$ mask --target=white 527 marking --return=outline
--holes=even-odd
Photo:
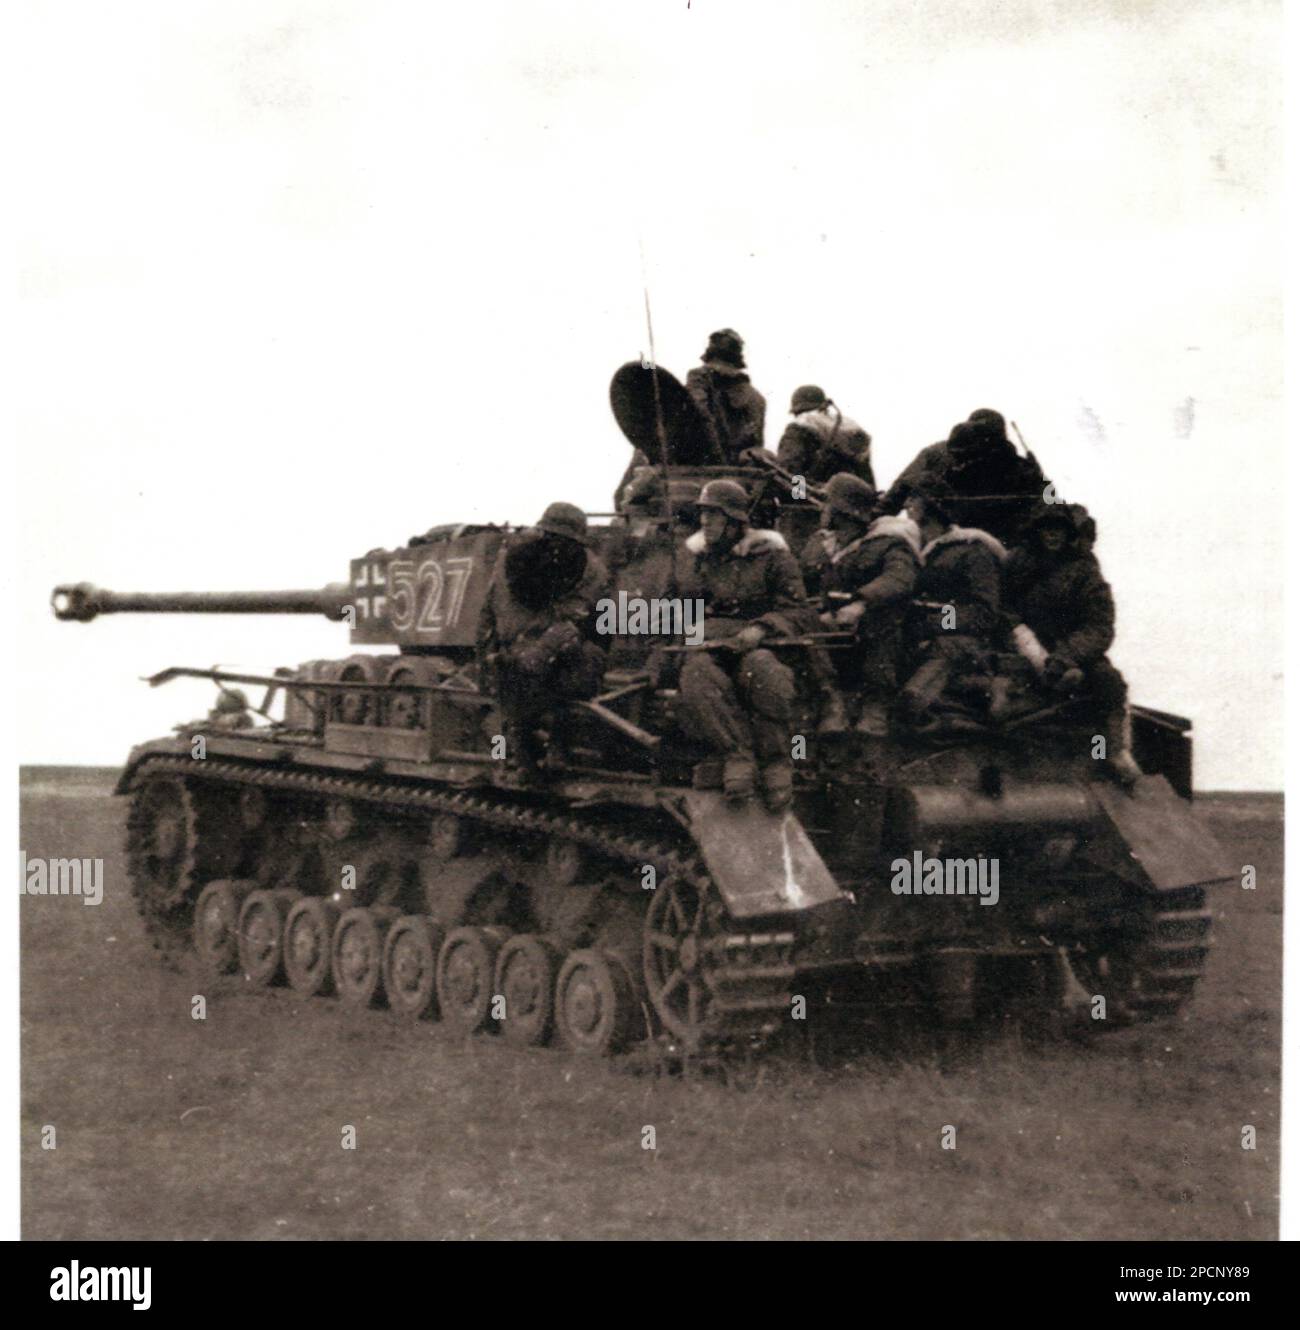
[[[417,633],[434,635],[454,626],[458,622],[473,567],[472,556],[451,557],[442,562],[433,558],[424,559],[417,568],[412,560],[392,560],[389,565],[390,620],[395,631],[404,632],[414,627]]]

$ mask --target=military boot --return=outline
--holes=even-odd
[[[543,766],[547,750],[545,738],[527,718],[509,717],[504,720],[505,756],[506,773],[511,783],[532,784],[543,780]]]
[[[738,803],[744,802],[752,798],[755,792],[756,774],[756,766],[753,756],[748,753],[734,753],[727,756],[723,768],[723,787],[726,798],[730,801]]]
[[[765,807],[772,813],[781,813],[791,805],[793,797],[793,772],[792,763],[786,758],[764,763],[760,773]]]
[[[932,709],[942,696],[952,676],[955,662],[945,655],[933,654],[925,660],[908,681],[901,693],[902,707],[907,720],[911,725],[919,725],[930,719]]]
[[[854,728],[857,733],[876,738],[887,738],[889,733],[888,713],[886,705],[880,701],[866,700],[861,705],[858,718]]]
[[[823,735],[839,734],[849,730],[850,725],[846,709],[842,698],[837,690],[828,690],[823,699],[820,722],[816,733]]]
[[[1117,782],[1127,788],[1133,787],[1143,774],[1131,752],[1131,723],[1128,707],[1120,707],[1107,716],[1103,731],[1106,747],[1106,764],[1110,773]]]

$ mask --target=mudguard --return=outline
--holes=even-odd
[[[719,791],[690,791],[681,796],[694,839],[732,917],[739,920],[762,916],[799,914],[815,906],[846,898],[792,810],[776,816],[755,803],[733,806]]]
[[[1132,867],[1138,868],[1152,886],[1161,891],[1184,886],[1219,883],[1238,877],[1241,868],[1229,862],[1223,849],[1186,801],[1178,797],[1164,776],[1144,776],[1128,793],[1113,784],[1098,782],[1090,787],[1128,852]]]

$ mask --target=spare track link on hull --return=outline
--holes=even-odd
[[[163,777],[183,782],[186,800],[201,808],[202,800],[192,801],[186,782],[196,781],[227,789],[252,787],[294,794],[349,799],[390,808],[399,813],[450,813],[502,830],[557,836],[629,863],[637,872],[651,864],[660,878],[655,894],[680,888],[719,901],[707,870],[692,848],[619,834],[565,810],[547,811],[501,790],[471,792],[422,788],[345,773],[261,766],[220,758],[193,759],[187,755],[162,753],[146,755],[132,770],[124,788],[133,793],[148,780]],[[796,973],[792,960],[796,938],[793,931],[748,934],[727,920],[718,903],[719,927],[710,935],[698,934],[699,950],[712,958],[704,966],[695,963],[687,990],[689,1003],[682,1002],[680,979],[670,993],[648,991],[655,981],[652,974],[642,975],[658,1026],[670,1042],[691,1053],[747,1047],[771,1035],[791,1009],[791,985]],[[156,902],[136,886],[137,903],[156,944],[167,930]],[[182,885],[188,907],[204,885],[191,870]],[[198,865],[198,845],[187,845],[190,865]]]

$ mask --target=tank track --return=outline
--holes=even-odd
[[[183,754],[155,753],[144,756],[125,780],[121,790],[133,793],[159,776],[180,781],[193,816],[188,820],[185,869],[171,896],[163,902],[134,871],[139,854],[140,818],[134,802],[128,820],[128,856],[132,864],[133,892],[151,938],[166,955],[175,951],[178,926],[187,928],[194,901],[207,880],[217,875],[204,860],[202,841],[218,832],[204,798],[194,799],[191,783],[231,791],[253,788],[295,795],[352,800],[404,814],[449,814],[501,832],[561,838],[625,863],[636,872],[651,864],[660,878],[655,894],[684,887],[709,903],[714,926],[700,950],[708,953],[703,972],[705,1012],[684,1004],[679,1018],[646,990],[645,975],[637,977],[648,1029],[655,1030],[661,1042],[681,1052],[714,1054],[754,1046],[774,1034],[792,1006],[794,931],[743,932],[728,921],[709,874],[682,831],[678,842],[633,836],[567,809],[550,811],[503,789],[469,791],[398,784],[354,774],[257,765],[213,756],[200,761]]]
[[[1205,906],[1205,888],[1194,885],[1159,889],[1149,888],[1139,905],[1123,914],[1107,933],[1098,937],[1092,946],[1077,946],[1074,953],[1083,962],[1081,976],[1090,993],[1107,998],[1107,1025],[1117,1029],[1174,1015],[1189,1001],[1204,971],[1211,948],[1212,912]]]
[[[1204,887],[1185,886],[1154,893],[1145,936],[1137,943],[1133,959],[1135,984],[1125,1000],[1131,1019],[1140,1023],[1176,1013],[1191,997],[1198,981],[1202,978],[1211,947],[1212,912],[1206,907]]]

